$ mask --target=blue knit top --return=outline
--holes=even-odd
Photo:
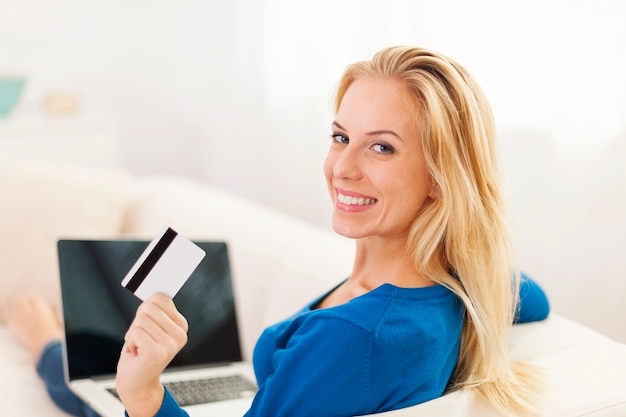
[[[315,300],[291,317],[266,329],[260,337],[254,350],[253,363],[259,388],[246,417],[308,417],[331,416],[335,417],[364,415],[407,407],[439,397],[443,394],[458,360],[464,308],[460,300],[448,289],[440,285],[418,288],[402,288],[387,284],[383,285],[344,304],[324,309],[314,308],[327,294]],[[549,304],[543,290],[527,276],[522,276],[521,299],[516,322],[541,320],[549,314]],[[167,391],[158,417],[187,416]]]

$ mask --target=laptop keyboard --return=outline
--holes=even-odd
[[[239,375],[215,377],[204,379],[172,382],[164,384],[168,389],[180,406],[184,406],[250,397],[254,395],[257,390],[257,386]],[[108,389],[113,395],[118,396],[115,389]]]
[[[168,383],[164,384],[170,391],[172,395],[181,406],[249,397],[253,396],[257,389],[255,385],[238,375],[221,377]]]

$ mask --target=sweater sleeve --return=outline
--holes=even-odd
[[[515,323],[524,323],[543,320],[548,317],[550,310],[550,305],[546,294],[539,284],[526,274],[522,273],[521,278],[519,294],[519,300],[517,308],[517,312],[515,318]]]
[[[260,386],[246,417],[270,416],[275,417],[293,416],[304,417],[317,417],[327,415],[365,415],[371,408],[373,403],[372,384],[372,335],[356,325],[337,318],[318,317],[297,328],[289,337],[285,346],[276,350],[272,358],[273,369]]]
[[[189,417],[188,413],[181,408],[171,394],[165,386],[165,392],[162,404],[160,408],[155,417]],[[125,412],[125,417],[129,417],[127,412]]]

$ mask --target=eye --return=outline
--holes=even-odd
[[[376,151],[377,152],[384,154],[390,154],[394,152],[394,148],[389,145],[384,143],[377,143],[372,146],[372,149]]]
[[[334,142],[344,144],[348,144],[349,142],[349,138],[346,136],[340,133],[333,133],[331,136]]]

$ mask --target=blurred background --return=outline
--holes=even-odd
[[[409,44],[433,48],[458,60],[476,76],[490,99],[498,126],[503,162],[521,263],[548,291],[555,310],[626,343],[626,25],[626,3],[620,0],[480,0],[462,1],[389,0],[325,0],[302,2],[283,0],[91,0],[0,0],[0,77],[24,77],[26,81],[17,106],[0,120],[0,159],[3,138],[38,137],[38,150],[60,155],[74,152],[76,147],[93,148],[94,162],[128,169],[140,175],[163,174],[181,175],[216,185],[321,226],[329,227],[330,204],[322,174],[322,164],[329,142],[333,90],[344,67],[352,61],[366,59],[383,46]],[[81,143],[40,142],[55,131],[81,133]]]

